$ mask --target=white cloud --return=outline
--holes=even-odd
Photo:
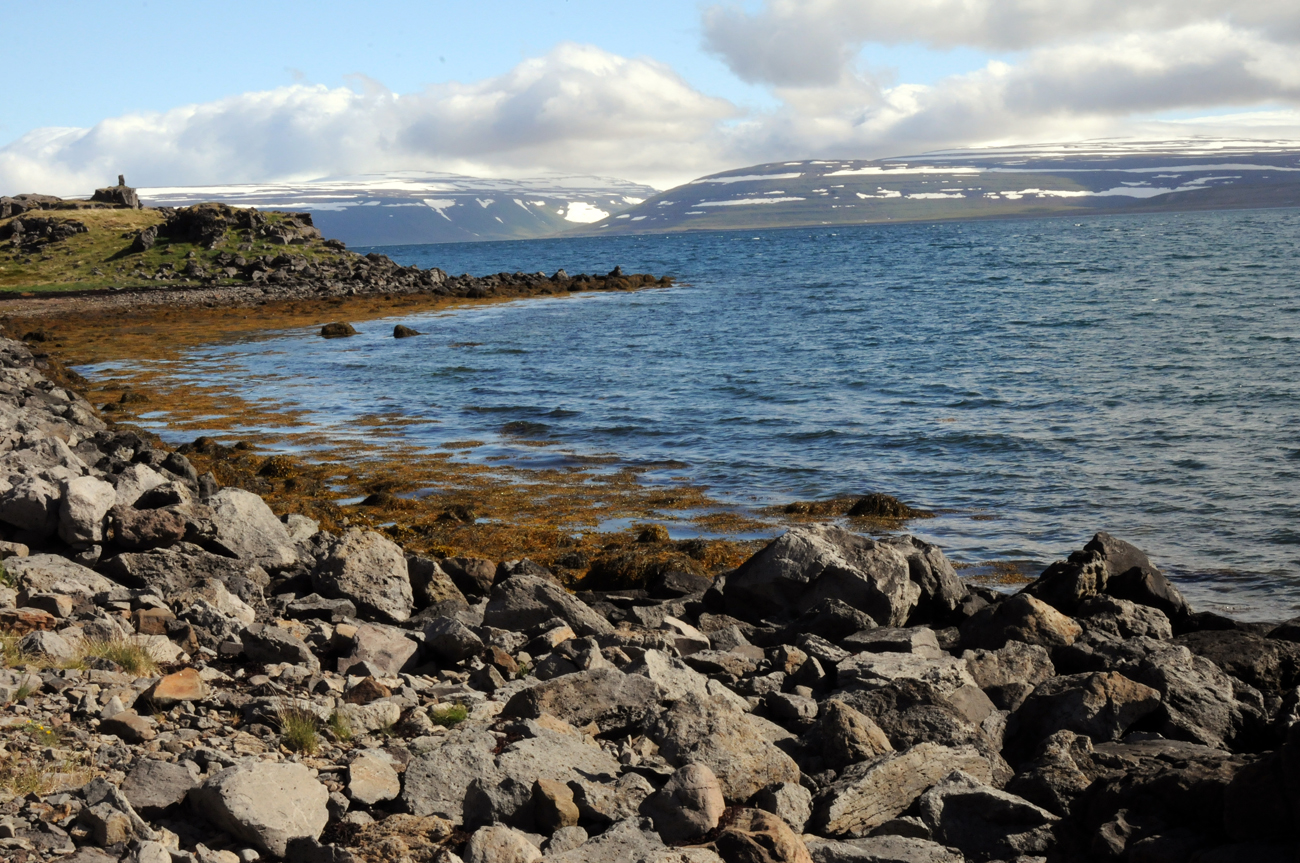
[[[133,185],[180,185],[287,180],[391,170],[438,170],[485,176],[535,175],[540,172],[605,173],[649,182],[682,179],[715,166],[719,123],[738,114],[730,103],[695,91],[668,67],[649,59],[628,59],[588,46],[562,44],[545,56],[526,60],[504,75],[479,82],[432,87],[416,94],[398,95],[362,78],[360,90],[294,85],[156,113],[142,113],[107,119],[88,129],[39,129],[0,149],[0,189],[7,193],[38,190],[61,194],[83,193],[124,173]]]

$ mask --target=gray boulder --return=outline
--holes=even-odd
[[[17,643],[17,648],[20,652],[35,656],[58,661],[70,660],[76,658],[78,651],[79,641],[52,631],[43,631],[37,630],[24,635]]]
[[[549,804],[572,803],[571,783],[577,780],[612,782],[621,769],[617,760],[598,746],[589,745],[581,735],[555,732],[543,729],[534,736],[508,744],[496,757],[492,773],[474,779],[466,790],[464,815],[467,824],[502,823],[531,831],[537,826],[552,830],[558,826],[552,818],[557,814],[552,806],[539,807],[539,795]],[[537,793],[538,780],[543,780],[554,793],[548,798]],[[569,801],[558,800],[566,791],[569,795]],[[576,820],[577,808],[571,811]]]
[[[811,823],[812,831],[820,835],[862,837],[904,812],[923,793],[953,771],[959,770],[990,783],[993,776],[989,762],[973,747],[946,747],[931,743],[922,743],[901,752],[888,754],[848,767],[835,782],[817,796]]]
[[[526,630],[555,618],[563,620],[580,636],[612,634],[614,628],[608,621],[554,582],[538,576],[520,574],[512,576],[494,586],[484,613],[484,625],[507,630]]]
[[[349,651],[338,659],[337,668],[339,674],[346,674],[355,666],[364,663],[373,671],[394,675],[406,671],[414,664],[420,645],[408,635],[407,631],[398,628],[375,624],[363,624],[358,626]]]
[[[288,630],[278,626],[255,623],[245,629],[241,637],[244,654],[250,661],[264,664],[287,663],[301,665],[316,671],[320,670],[320,663],[308,645]]]
[[[817,727],[809,738],[813,741],[819,742],[823,758],[829,767],[836,770],[841,770],[850,765],[893,751],[893,747],[886,735],[870,717],[839,700],[832,699],[824,702]]]
[[[454,663],[482,653],[485,648],[483,641],[474,631],[456,619],[445,617],[439,617],[430,622],[424,629],[426,649],[441,662]]]
[[[650,724],[648,734],[660,746],[660,754],[669,764],[680,767],[694,762],[709,767],[721,783],[724,795],[730,801],[744,801],[771,784],[799,781],[800,771],[795,761],[766,737],[761,721],[739,711],[726,698],[689,695],[672,705]]]
[[[189,794],[195,809],[219,828],[277,858],[284,858],[290,842],[297,839],[318,839],[328,820],[327,804],[330,794],[305,765],[290,763],[244,762],[235,766],[218,771]]]
[[[880,625],[901,626],[907,621],[921,594],[921,588],[911,580],[907,558],[893,545],[877,542],[828,524],[789,530],[728,575],[723,591],[729,615],[756,622],[766,618],[796,617],[826,599],[836,599],[866,613]]]
[[[401,800],[407,811],[418,816],[438,816],[459,825],[464,823],[465,798],[468,788],[477,781],[485,784],[498,781],[494,751],[498,740],[491,732],[465,729],[446,736],[440,746],[410,762],[405,773]]]
[[[106,517],[109,511],[117,502],[116,490],[108,482],[88,476],[68,480],[64,485],[59,510],[59,535],[62,540],[75,548],[83,548],[103,542]]]
[[[629,674],[638,674],[646,677],[659,686],[663,693],[663,698],[670,701],[680,700],[690,694],[702,697],[709,695],[708,686],[709,680],[683,660],[658,650],[651,649],[644,651],[642,658],[626,665],[622,670]]]
[[[21,594],[28,596],[45,593],[92,598],[96,594],[112,590],[119,585],[90,569],[58,555],[38,554],[20,558],[10,558],[4,561],[5,569],[13,579]]]
[[[211,510],[211,533],[206,539],[238,559],[255,563],[272,572],[294,566],[299,562],[295,545],[285,526],[259,495],[240,489],[227,487],[208,498],[207,503]]]
[[[1016,710],[1034,688],[1056,674],[1050,655],[1044,647],[1011,640],[997,650],[967,650],[961,655],[971,676],[1000,710]]]
[[[963,647],[997,650],[1012,640],[1051,648],[1071,645],[1082,633],[1082,628],[1074,621],[1061,613],[1049,604],[1027,593],[1023,592],[995,605],[982,609],[962,624],[960,628]]]
[[[153,819],[171,807],[183,802],[188,792],[199,785],[199,770],[193,761],[170,762],[151,759],[141,759],[122,782],[121,790],[133,807],[143,815]]]
[[[134,507],[143,494],[151,490],[168,484],[169,480],[149,466],[142,463],[135,463],[125,468],[119,473],[112,477],[117,505]]]
[[[905,679],[924,682],[946,695],[975,682],[969,673],[965,661],[946,654],[932,657],[908,653],[874,653],[862,652],[840,663],[837,669],[837,682],[842,689],[857,686],[872,688],[886,685],[895,681]]]
[[[19,479],[8,489],[0,494],[0,521],[40,538],[52,536],[57,528],[61,493],[55,485],[41,478],[31,476]]]
[[[796,834],[802,834],[812,812],[812,796],[810,791],[798,783],[781,783],[764,789],[753,798],[753,805],[758,808],[773,813],[782,819]]]
[[[329,598],[345,598],[354,602],[361,613],[395,623],[409,619],[413,606],[413,597],[406,558],[400,547],[380,534],[353,529],[339,537],[326,539],[312,574],[313,586],[318,593]]]
[[[1103,594],[1086,599],[1079,603],[1076,613],[1077,617],[1090,633],[1099,633],[1115,638],[1124,639],[1136,637],[1147,637],[1166,641],[1173,637],[1171,620],[1160,609],[1113,597]]]
[[[401,784],[399,776],[392,763],[391,758],[382,752],[366,751],[357,756],[348,764],[347,779],[347,796],[352,800],[366,806],[372,806],[377,803],[396,798],[401,793]]]
[[[165,596],[174,597],[204,586],[213,581],[220,583],[225,589],[247,603],[261,604],[264,589],[271,579],[265,569],[255,563],[237,560],[207,551],[194,544],[183,542],[167,548],[158,548],[142,552],[124,552],[100,563],[101,570],[119,582],[133,588],[153,587]]]
[[[448,615],[453,611],[468,608],[468,602],[465,596],[436,560],[411,554],[408,558],[408,574],[411,585],[415,607],[421,609],[433,607]]]
[[[638,726],[658,708],[662,697],[659,687],[646,677],[634,674],[625,674],[612,666],[568,674],[520,691],[510,698],[503,710],[505,716],[536,719],[546,712],[579,728],[594,721],[603,733]]]
[[[968,594],[965,583],[960,579],[951,563],[937,546],[925,542],[913,536],[905,535],[884,540],[897,548],[907,559],[910,579],[919,586],[921,593],[912,617],[918,622],[943,624],[950,620]]]

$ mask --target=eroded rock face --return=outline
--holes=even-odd
[[[344,598],[353,602],[360,613],[386,622],[401,623],[410,617],[414,604],[406,557],[399,546],[379,534],[353,529],[339,537],[326,539],[312,573],[312,582],[315,590],[327,598]]]
[[[328,821],[327,803],[330,792],[311,775],[308,768],[300,764],[259,762],[242,764],[219,771],[190,793],[198,811],[220,828],[275,857],[284,857],[290,842],[296,839],[317,839]]]
[[[900,626],[906,622],[921,595],[921,587],[911,580],[908,560],[895,546],[877,542],[828,525],[791,529],[728,576],[724,591],[728,613],[749,621],[800,615],[824,599],[837,599],[867,613],[879,625]]]

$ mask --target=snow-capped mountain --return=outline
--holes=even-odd
[[[763,164],[710,175],[653,196],[633,208],[590,223],[581,233],[596,234],[715,230],[1111,212],[1136,212],[1300,206],[1300,142],[1197,139],[1168,141],[1094,141],[1066,144],[943,151],[878,160],[812,160]]]
[[[609,218],[657,193],[654,188],[613,178],[559,175],[519,180],[490,179],[432,172],[397,172],[322,179],[305,182],[191,187],[156,187],[137,190],[146,206],[183,206],[212,200],[237,206],[312,212],[316,226],[326,235],[356,246],[385,245],[535,238],[554,235],[583,224]]]

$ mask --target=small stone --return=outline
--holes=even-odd
[[[344,699],[346,703],[364,705],[383,698],[387,698],[392,696],[391,690],[372,676],[367,676],[353,686],[345,688]]]
[[[131,622],[137,633],[148,635],[167,635],[167,621],[175,619],[175,615],[167,608],[144,608],[133,611],[131,617]]]
[[[153,720],[139,715],[135,710],[123,710],[106,718],[102,718],[99,730],[101,734],[114,735],[129,744],[137,744],[152,740],[156,735]]]

